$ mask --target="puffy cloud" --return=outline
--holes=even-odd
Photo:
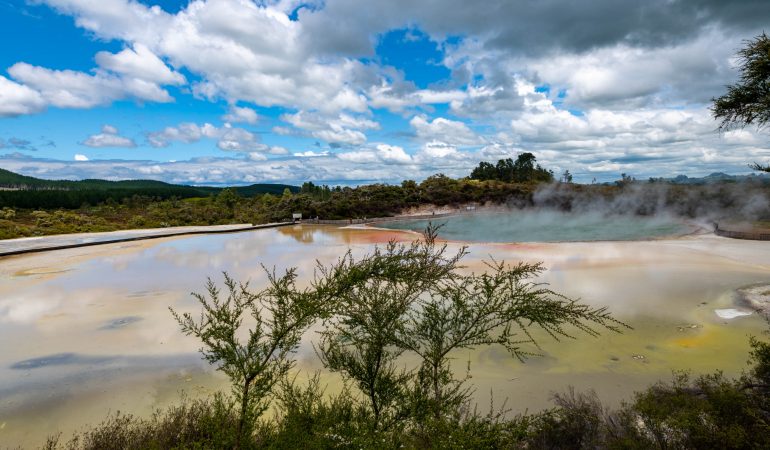
[[[96,54],[95,59],[100,68],[94,69],[92,73],[69,70],[54,70],[21,62],[15,64],[8,69],[8,73],[22,84],[14,83],[0,76],[0,116],[10,116],[38,112],[48,105],[64,108],[90,108],[95,106],[106,105],[116,100],[131,98],[144,101],[163,102],[170,102],[174,100],[161,85],[180,85],[186,82],[184,76],[172,70],[144,44],[134,43],[132,48],[127,48],[118,53],[100,52]]]
[[[282,106],[294,108],[319,109],[332,112],[343,110],[362,112],[367,109],[366,99],[354,82],[366,68],[361,62],[342,57],[331,58],[313,53],[302,36],[303,28],[300,22],[289,20],[284,3],[263,5],[247,0],[215,0],[191,2],[177,14],[168,14],[158,7],[149,7],[130,0],[111,0],[96,3],[84,0],[45,0],[41,2],[74,16],[78,25],[105,39],[119,39],[132,44],[137,55],[141,44],[151,54],[167,58],[176,67],[184,67],[203,78],[192,87],[199,96],[212,99],[224,98],[233,103],[242,100],[265,106]],[[133,55],[125,54],[123,60],[135,59]]]
[[[417,89],[411,84],[399,82],[385,82],[383,79],[379,84],[371,86],[367,92],[369,99],[369,105],[373,108],[384,108],[392,112],[400,113],[412,108],[437,104],[460,102],[468,97],[468,92],[457,89],[445,90]]]
[[[383,161],[401,164],[405,164],[413,162],[411,156],[406,153],[403,148],[396,146],[389,145],[385,144],[378,144],[376,147],[378,155]]]
[[[242,128],[237,128],[226,125],[219,129],[217,134],[218,139],[217,146],[220,150],[249,152],[262,151],[267,151],[268,147],[260,142],[258,136]]]
[[[342,160],[360,164],[365,163],[377,163],[381,161],[376,154],[372,151],[352,151],[338,154],[337,157]]]
[[[328,151],[317,152],[310,150],[303,152],[297,152],[293,153],[293,156],[301,158],[312,158],[328,156],[331,153]]]
[[[26,87],[35,89],[46,103],[63,108],[90,108],[95,106],[108,104],[115,100],[131,97],[141,100],[146,100],[158,102],[169,102],[173,101],[168,92],[161,88],[157,84],[140,79],[132,78],[124,78],[101,71],[96,71],[95,75],[69,70],[53,70],[24,63],[17,63],[8,69],[8,73],[15,79],[23,83]]]
[[[518,154],[528,151],[527,150],[504,143],[495,142],[491,144],[487,145],[480,149],[478,155],[480,160],[495,161],[502,159],[510,158],[515,159]]]
[[[271,147],[262,143],[257,135],[243,128],[234,127],[228,123],[221,127],[217,127],[209,123],[198,125],[194,123],[182,123],[175,127],[167,127],[160,131],[147,133],[147,140],[150,145],[157,148],[166,147],[175,142],[188,144],[197,142],[203,139],[212,139],[217,141],[217,146],[220,150],[251,153],[260,152],[281,155],[289,152],[283,147]]]
[[[239,107],[235,105],[230,105],[228,113],[222,116],[222,120],[226,122],[235,123],[243,123],[256,124],[259,118],[258,114],[253,109],[245,107]]]
[[[98,52],[95,57],[97,64],[103,68],[122,75],[129,78],[140,79],[148,82],[165,85],[177,85],[184,84],[186,81],[184,76],[177,72],[172,71],[166,64],[144,45],[140,43],[135,43],[133,49],[128,48],[116,54],[105,52]]]
[[[464,155],[458,151],[456,147],[440,141],[431,141],[424,145],[418,157],[423,160],[430,159],[436,160],[447,159],[460,159],[464,157]]]
[[[302,134],[306,134],[331,144],[346,145],[360,145],[366,142],[366,136],[361,130],[380,129],[380,124],[365,117],[351,115],[343,113],[333,116],[302,111],[292,114],[283,114],[280,119],[290,124]],[[289,129],[278,128],[276,131],[280,133],[292,133]]]
[[[263,161],[267,160],[267,156],[265,154],[256,152],[251,152],[247,154],[248,159],[252,160],[253,161]]]
[[[46,103],[40,93],[31,88],[14,82],[0,75],[0,117],[14,117],[16,116],[37,113],[45,109]]]
[[[340,153],[336,156],[341,160],[358,164],[382,164],[386,165],[397,164],[409,164],[413,163],[412,157],[405,152],[401,147],[384,144],[378,144],[372,149],[365,149]]]
[[[89,161],[89,159],[86,155],[80,154],[75,154],[73,158],[75,160],[73,161],[84,162]]]
[[[200,141],[203,137],[212,138],[216,138],[219,130],[214,126],[208,123],[200,126],[194,123],[183,123],[175,127],[166,127],[161,131],[148,133],[147,138],[150,145],[157,148],[169,146],[173,142],[180,142],[188,144]]]
[[[410,121],[410,124],[414,129],[418,138],[424,141],[439,141],[453,145],[476,145],[482,142],[482,139],[473,132],[464,122],[451,120],[441,117],[436,118],[430,122],[426,116],[422,115],[413,117]]]
[[[151,41],[159,39],[158,27],[164,23],[168,24],[172,16],[164,12],[159,6],[147,7],[138,2],[130,0],[101,0],[97,2],[86,0],[32,0],[32,3],[39,3],[46,4],[57,9],[61,13],[74,16],[78,26],[93,32],[97,35],[127,41]]]
[[[340,144],[357,145],[363,144],[366,140],[366,135],[360,131],[345,129],[331,129],[327,130],[321,130],[310,133],[314,136],[331,144],[335,144],[340,145]]]
[[[120,136],[117,128],[110,125],[103,125],[101,133],[90,136],[81,144],[90,147],[98,148],[107,147],[115,147],[132,148],[137,146],[134,140],[123,136]]]
[[[541,58],[524,62],[529,70],[534,71],[541,80],[566,93],[564,102],[567,106],[581,108],[598,106],[621,109],[656,106],[663,104],[704,104],[734,78],[734,65],[732,59],[739,39],[729,37],[719,30],[708,30],[693,39],[676,46],[649,48],[637,48],[624,43],[592,50],[582,54],[563,54],[548,58]]]

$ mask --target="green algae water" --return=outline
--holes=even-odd
[[[662,217],[648,217],[627,215],[575,214],[545,210],[511,210],[502,212],[485,212],[469,213],[429,220],[407,220],[379,223],[375,226],[391,229],[421,231],[431,222],[442,225],[439,236],[447,240],[478,242],[570,242],[593,241],[631,241],[680,236],[693,232],[693,226],[672,218]]]

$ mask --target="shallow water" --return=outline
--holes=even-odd
[[[259,262],[281,269],[297,265],[301,278],[311,274],[316,259],[329,263],[349,248],[360,254],[391,238],[412,239],[412,233],[306,225],[235,234],[187,237],[111,245],[0,259],[0,446],[39,445],[47,434],[61,431],[67,434],[87,424],[101,420],[110,410],[144,414],[178,400],[181,390],[194,397],[225,388],[225,379],[200,360],[197,341],[181,335],[167,308],[194,312],[198,309],[188,292],[202,290],[207,276],[218,277],[223,270],[258,287],[265,281]],[[659,379],[669,379],[672,370],[691,369],[697,374],[722,369],[730,376],[746,366],[749,334],[761,334],[768,326],[754,315],[721,320],[714,310],[735,308],[733,292],[742,286],[770,282],[770,243],[732,240],[710,236],[693,236],[679,239],[636,242],[470,244],[466,270],[483,271],[483,259],[543,261],[547,269],[542,278],[555,290],[593,305],[603,305],[635,328],[620,335],[605,333],[597,339],[576,334],[577,339],[555,342],[540,334],[543,356],[521,364],[496,347],[453,355],[463,371],[469,360],[480,408],[487,408],[491,391],[499,405],[505,397],[513,411],[533,411],[550,406],[549,394],[572,385],[580,389],[594,388],[602,399],[612,404]],[[315,337],[310,333],[299,353],[299,369],[305,372],[320,368],[308,343]],[[340,385],[336,378],[324,376],[332,391]]]
[[[551,210],[508,210],[504,211],[482,211],[451,216],[432,220],[433,224],[441,224],[440,236],[450,240],[480,242],[569,242],[592,241],[629,241],[683,235],[692,231],[692,227],[676,219],[665,217],[644,217],[628,215],[618,216],[607,216],[600,214],[572,214]],[[384,222],[376,226],[391,229],[422,231],[428,226],[429,220],[400,220],[391,222]]]

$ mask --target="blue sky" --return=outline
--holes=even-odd
[[[354,0],[301,1],[203,0],[192,1],[76,0],[0,0],[0,107],[0,167],[43,178],[151,178],[180,183],[221,184],[311,181],[335,185],[422,179],[437,172],[464,177],[480,160],[492,161],[530,151],[558,174],[567,168],[581,182],[614,180],[626,172],[640,178],[681,174],[696,176],[713,172],[748,173],[747,162],[768,162],[767,135],[750,128],[719,135],[708,109],[710,100],[737,79],[734,56],[742,41],[758,34],[770,18],[768,2],[737,1],[727,9],[720,1],[648,1],[540,2],[491,0],[478,5],[457,0],[372,1],[364,8]]]

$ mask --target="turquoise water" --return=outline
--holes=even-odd
[[[433,223],[442,225],[438,235],[444,239],[477,242],[564,242],[587,241],[628,241],[667,237],[686,234],[693,229],[683,222],[671,218],[609,215],[577,213],[568,213],[544,210],[513,210],[502,212],[478,212],[434,219]],[[429,220],[405,220],[375,224],[376,226],[392,229],[422,231],[428,224]]]

